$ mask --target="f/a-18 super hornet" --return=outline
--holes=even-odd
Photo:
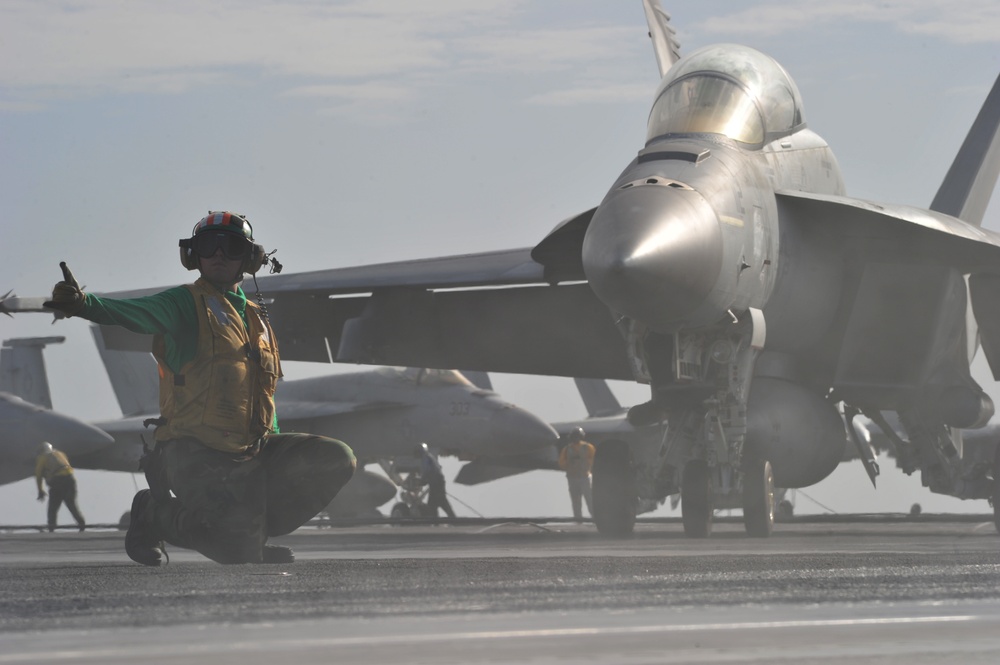
[[[991,498],[997,469],[964,462],[960,428],[980,428],[993,414],[993,403],[971,376],[970,361],[980,342],[995,377],[1000,377],[1000,236],[980,226],[1000,168],[1000,80],[991,92],[928,210],[849,198],[831,147],[808,127],[798,89],[786,70],[769,56],[734,43],[704,47],[683,56],[658,0],[644,2],[661,81],[653,96],[645,143],[595,207],[560,223],[534,247],[263,278],[285,358],[632,380],[650,385],[650,400],[630,408],[629,420],[639,426],[666,422],[665,435],[649,445],[600,445],[594,464],[595,521],[604,534],[630,533],[638,500],[657,500],[680,491],[685,532],[696,537],[710,533],[713,508],[742,507],[747,533],[764,537],[773,530],[774,487],[809,487],[829,475],[841,460],[846,438],[843,413],[863,412],[878,423],[886,410],[898,414],[905,433],[893,441],[932,491],[965,498]]]
[[[281,382],[275,397],[280,426],[287,431],[313,432],[349,441],[361,465],[382,463],[391,474],[398,460],[408,463],[419,443],[426,443],[436,452],[472,460],[481,455],[502,460],[505,455],[521,455],[551,448],[558,438],[553,429],[538,417],[506,401],[492,391],[481,390],[456,371],[449,370],[385,367],[378,369]],[[102,437],[102,447],[71,458],[77,468],[136,472],[146,443],[153,440],[144,424],[159,414],[158,375],[154,355],[142,349],[149,339],[120,329],[92,326],[95,341],[124,417],[94,423]],[[383,476],[360,470],[326,511],[336,516],[365,516],[395,496],[397,487]],[[17,380],[22,386],[46,381],[41,349],[47,344],[64,338],[31,338],[4,342],[21,353],[9,355],[22,370]],[[8,367],[0,368],[0,382],[11,375]],[[117,349],[111,349],[106,337],[117,340]]]

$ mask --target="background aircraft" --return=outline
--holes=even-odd
[[[449,370],[425,370],[386,367],[368,371],[281,382],[276,397],[280,425],[284,430],[313,432],[349,441],[360,464],[383,463],[390,472],[401,458],[405,469],[418,443],[425,442],[437,453],[471,459],[483,454],[502,459],[505,452],[518,455],[552,447],[558,436],[547,424],[531,414],[470,383],[460,373]],[[145,442],[152,443],[152,432],[142,422],[159,414],[156,364],[150,352],[108,350],[104,339],[113,329],[93,326],[91,330],[125,418],[99,421],[93,424],[113,437],[115,442],[88,454],[78,453],[70,458],[77,468],[136,472]],[[396,487],[382,476],[366,472],[358,473],[332,504],[328,512],[338,515],[364,515],[393,498]],[[22,369],[19,376],[24,383],[45,381],[42,348],[61,337],[10,341],[20,353],[10,355]],[[136,334],[132,344],[148,342]]]
[[[40,350],[46,343],[57,343],[64,340],[60,336],[31,341],[7,340],[0,349],[0,461],[0,484],[5,484],[33,476],[41,442],[47,441],[73,458],[109,444],[112,440],[108,434],[93,426],[66,415],[53,411],[43,366],[41,376],[20,362],[21,355],[18,351],[27,347]]]

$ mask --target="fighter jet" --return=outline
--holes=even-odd
[[[1000,166],[996,140],[1000,111],[1000,84],[994,87],[929,209],[849,199],[832,148],[808,127],[802,100],[788,72],[772,58],[751,48],[732,44],[704,47],[682,57],[660,3],[648,0],[645,6],[662,81],[654,93],[645,142],[597,206],[563,222],[532,248],[261,279],[286,327],[277,334],[304,357],[320,358],[331,347],[337,361],[455,366],[479,370],[638,380],[651,386],[651,399],[630,409],[629,421],[638,426],[667,422],[666,437],[647,445],[602,444],[594,468],[595,518],[602,533],[630,533],[638,499],[658,500],[679,490],[686,533],[708,536],[714,508],[742,508],[748,534],[767,537],[773,529],[774,487],[807,487],[828,476],[843,457],[846,434],[839,404],[875,416],[886,409],[899,413],[908,438],[904,441],[931,491],[967,498],[988,498],[994,493],[989,471],[964,466],[959,429],[981,427],[993,413],[993,404],[968,371],[978,333],[994,374],[1000,378],[1000,236],[980,227]]]
[[[418,443],[426,443],[438,453],[470,459],[483,455],[501,459],[506,455],[517,455],[552,446],[558,436],[544,421],[506,401],[491,391],[480,390],[456,371],[385,367],[374,370],[281,382],[275,398],[282,429],[317,433],[349,441],[361,464],[378,463],[395,468],[396,460],[411,458]],[[94,422],[95,426],[114,437],[114,442],[88,454],[73,455],[74,466],[84,469],[136,471],[146,442],[152,443],[152,431],[143,424],[159,414],[156,361],[150,352],[109,350],[104,336],[124,334],[120,331],[92,325],[93,334],[124,418]],[[365,515],[394,497],[397,488],[381,475],[363,472],[356,475],[328,511],[338,515]],[[46,377],[26,368],[43,368],[41,352],[45,345],[64,338],[35,338],[5,342],[21,352],[10,357],[20,367],[23,380],[40,384]],[[136,334],[129,344],[138,347],[149,341]],[[11,373],[7,367],[0,369],[0,380]]]
[[[1000,169],[1000,80],[995,84],[929,209],[850,199],[831,147],[808,127],[801,95],[787,71],[767,54],[736,44],[708,46],[682,56],[668,18],[657,0],[643,3],[661,80],[653,95],[644,144],[596,206],[564,221],[533,247],[262,278],[285,358],[632,380],[650,385],[650,401],[630,408],[629,421],[638,427],[666,423],[666,436],[652,445],[601,444],[594,465],[595,522],[604,534],[623,535],[632,532],[637,503],[681,492],[684,529],[691,536],[708,536],[714,508],[742,508],[747,533],[765,538],[774,528],[774,487],[809,487],[829,475],[844,456],[844,406],[878,421],[883,410],[898,413],[907,437],[899,441],[932,491],[965,498],[990,498],[1000,459],[992,470],[965,466],[960,430],[984,426],[994,411],[990,399],[970,376],[969,365],[979,339],[995,377],[1000,379],[1000,236],[980,226]]]
[[[45,440],[72,458],[108,445],[113,440],[108,434],[93,426],[66,415],[52,411],[48,388],[43,372],[41,381],[30,380],[26,367],[15,364],[14,342],[8,341],[0,351],[0,387],[0,460],[0,484],[6,484],[33,476],[40,445]],[[45,338],[45,342],[59,342],[64,337]],[[21,395],[33,400],[27,402]]]

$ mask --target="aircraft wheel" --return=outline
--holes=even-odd
[[[743,501],[744,523],[746,531],[751,537],[765,538],[770,536],[773,531],[775,511],[773,472],[770,463],[765,460],[750,460],[744,465],[743,476]]]
[[[995,526],[998,532],[1000,532],[1000,445],[996,447],[993,471],[994,482],[993,483],[993,494],[992,501],[993,505]]]
[[[636,515],[637,498],[635,486],[635,474],[631,461],[631,454],[627,443],[619,441],[608,441],[597,447],[592,472],[593,518],[598,531],[605,536],[622,538],[630,535],[634,530]]]
[[[391,518],[396,519],[408,519],[412,517],[410,508],[404,502],[399,502],[394,504],[390,513]]]
[[[788,499],[784,499],[777,503],[776,512],[776,518],[780,521],[786,521],[791,519],[794,514],[794,506]]]
[[[123,531],[127,531],[130,525],[131,517],[131,512],[126,510],[122,515],[119,521],[118,526],[118,530]]]
[[[681,503],[682,521],[685,535],[692,538],[706,538],[711,534],[713,518],[711,477],[707,463],[703,460],[691,460],[684,466],[681,487]]]

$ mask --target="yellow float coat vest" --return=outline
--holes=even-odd
[[[246,326],[238,312],[223,294],[203,280],[188,286],[194,298],[198,319],[198,342],[196,356],[175,375],[165,363],[165,342],[161,334],[154,337],[153,352],[160,367],[160,410],[167,423],[157,428],[155,438],[160,441],[191,437],[212,448],[228,452],[242,452],[252,443],[271,430],[275,412],[273,397],[278,379],[281,374],[277,343],[269,324],[263,317],[258,306],[248,301],[246,305]]]

